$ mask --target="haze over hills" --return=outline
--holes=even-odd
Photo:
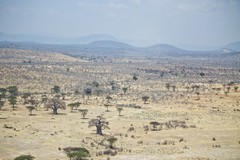
[[[0,33],[0,47],[22,49],[43,50],[60,52],[75,56],[83,55],[87,55],[122,56],[153,56],[157,57],[166,56],[182,56],[186,55],[195,56],[200,56],[204,55],[211,56],[220,55],[239,52],[240,48],[240,42],[231,43],[219,48],[214,50],[204,51],[196,51],[178,48],[178,47],[168,44],[158,44],[146,47],[137,47],[120,41],[116,38],[110,35],[102,34],[91,35],[78,38],[65,38],[51,37],[28,35],[15,35]]]
[[[42,36],[26,34],[9,34],[0,32],[0,41],[4,41],[21,42],[25,42],[23,41],[31,42],[35,42],[49,44],[87,44],[96,41],[108,40],[111,41],[119,41],[118,39],[110,35],[106,34],[95,34],[79,37],[62,37],[46,36]]]
[[[130,46],[128,41],[122,40],[119,39],[111,35],[105,34],[93,34],[80,37],[61,37],[47,36],[43,36],[27,34],[12,34],[4,33],[0,32],[0,41],[21,42],[34,42],[46,44],[65,44],[63,45],[70,44],[89,44],[98,41],[98,44],[91,44],[94,45],[99,45],[99,44],[99,41],[104,41],[105,45],[105,46],[116,45],[112,43],[111,42],[111,41],[124,43]],[[183,44],[175,45],[180,49],[184,50],[201,51],[207,51],[218,50],[224,48],[225,48],[236,51],[240,51],[240,41],[236,42],[234,42],[227,44],[223,46],[208,46],[196,44]],[[162,45],[161,47],[166,49],[166,46]],[[155,48],[156,45],[152,45],[151,47]],[[150,48],[148,47],[141,47],[144,48]],[[99,46],[103,46],[103,44],[102,44]]]

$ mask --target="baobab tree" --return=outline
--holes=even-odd
[[[95,126],[96,128],[96,134],[101,135],[103,135],[102,130],[107,129],[111,129],[108,127],[109,123],[110,122],[105,121],[105,120],[102,116],[98,116],[97,119],[93,119],[89,121],[89,127],[91,127]]]
[[[58,112],[57,112],[59,108],[65,109],[66,105],[65,102],[62,101],[58,99],[52,99],[46,103],[45,106],[47,109],[50,108],[53,110],[53,114],[58,114]]]

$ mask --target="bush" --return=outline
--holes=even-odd
[[[22,155],[17,157],[13,160],[32,160],[36,157],[34,157],[30,155]]]

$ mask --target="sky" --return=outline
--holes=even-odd
[[[139,46],[162,43],[173,44],[190,44],[214,46],[215,45],[221,45],[240,40],[240,0],[0,0],[0,32],[15,34],[29,34],[49,36],[68,37],[79,37],[91,34],[109,34],[119,39]]]

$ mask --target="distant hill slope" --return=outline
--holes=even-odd
[[[22,49],[33,50],[50,51],[59,52],[70,55],[74,56],[87,55],[110,56],[139,56],[160,57],[165,57],[169,56],[173,57],[186,56],[198,56],[211,57],[217,56],[226,55],[226,50],[203,51],[196,51],[184,50],[168,44],[159,44],[147,47],[137,47],[127,44],[114,41],[104,40],[102,41],[97,41],[87,44],[70,44],[66,45],[56,44],[47,44],[31,42],[0,42],[0,48],[11,48]],[[236,52],[228,52],[228,56]]]
[[[80,37],[70,38],[62,37],[44,36],[31,35],[23,34],[9,34],[0,32],[0,41],[4,41],[19,42],[35,42],[47,44],[87,44],[96,41],[108,40],[111,41],[118,41],[116,38],[110,35],[104,34],[94,34]]]
[[[236,42],[230,43],[222,47],[225,48],[232,50],[239,51],[240,51],[240,41]]]
[[[71,62],[69,63],[78,62],[86,62],[86,61],[60,53],[43,51],[24,50],[16,49],[12,49],[0,48],[0,63],[24,63],[41,63],[45,62],[54,63]]]

